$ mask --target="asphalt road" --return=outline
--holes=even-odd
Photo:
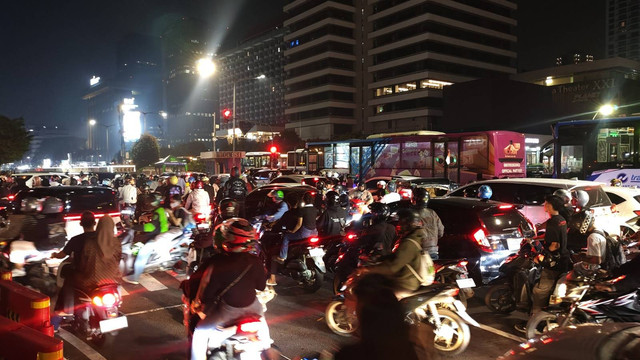
[[[129,327],[108,338],[103,346],[97,347],[79,338],[63,327],[56,336],[64,340],[64,358],[72,360],[99,360],[186,359],[187,345],[184,327],[182,323],[181,292],[178,288],[179,281],[172,273],[159,272],[149,275],[144,275],[140,285],[124,284],[125,296],[121,311],[127,315]],[[324,320],[324,311],[332,296],[329,282],[315,294],[305,294],[292,280],[283,279],[277,287],[278,296],[268,304],[267,320],[275,344],[286,358],[292,358],[309,352],[335,349],[354,340],[331,333]],[[493,359],[517,345],[519,335],[513,328],[513,324],[520,319],[524,319],[523,314],[513,314],[509,316],[502,316],[490,313],[482,303],[483,289],[476,290],[476,297],[469,300],[469,312],[484,328],[471,327],[471,342],[466,352],[456,358],[472,360]]]

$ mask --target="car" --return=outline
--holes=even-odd
[[[309,185],[315,187],[319,181],[323,181],[328,184],[328,179],[324,177],[311,175],[282,175],[272,180],[269,184],[287,184],[285,183],[294,184]]]
[[[611,234],[619,234],[623,222],[612,213],[611,208],[612,203],[603,188],[603,184],[587,181],[560,179],[536,178],[520,178],[516,179],[498,179],[479,181],[464,186],[446,195],[452,197],[476,197],[478,188],[482,185],[490,185],[493,195],[490,199],[516,205],[523,214],[535,224],[542,224],[550,217],[545,213],[543,205],[545,197],[558,189],[577,190],[585,190],[589,196],[587,207],[593,210],[600,227]]]
[[[21,173],[13,174],[12,176],[14,179],[21,178],[25,180],[25,185],[31,188],[34,187],[34,177],[40,177],[41,180],[49,180],[51,177],[56,175],[60,177],[61,180],[69,177],[68,175],[61,173],[44,172],[42,173]]]
[[[640,189],[627,187],[623,187],[603,186],[604,191],[612,202],[612,211],[623,223],[621,231],[622,234],[627,236],[632,235],[640,229]]]
[[[272,178],[275,173],[279,172],[283,175],[289,175],[293,174],[293,170],[282,169],[284,170],[272,169],[260,169],[253,173],[252,176],[256,186],[262,186],[268,184]]]
[[[526,342],[519,345],[497,359],[502,360],[520,359],[525,360],[561,359],[566,360],[618,360],[637,359],[640,352],[640,323],[628,323],[606,322],[601,324],[583,324],[556,329],[540,337]]]
[[[444,235],[438,242],[440,259],[452,259],[467,258],[469,272],[477,284],[487,283],[499,275],[499,268],[506,258],[520,249],[520,243],[524,238],[534,236],[534,225],[516,209],[514,205],[496,201],[473,198],[453,197],[431,199],[428,203],[428,207],[436,212],[444,226]]]
[[[440,197],[458,188],[459,185],[447,178],[430,178],[408,177],[404,177],[400,180],[398,180],[398,184],[403,190],[403,197],[411,198],[413,188],[424,188],[428,190],[431,198]]]
[[[551,177],[552,174],[550,174],[547,167],[543,164],[527,164],[526,169],[526,177],[529,178]]]
[[[111,216],[117,225],[121,220],[117,194],[115,190],[109,187],[89,186],[57,186],[53,187],[37,187],[18,193],[13,203],[15,213],[19,214],[21,201],[27,197],[34,197],[41,199],[50,196],[56,197],[63,201],[65,205],[63,212],[65,223],[65,228],[68,239],[83,232],[80,222],[82,212],[87,210],[93,212],[97,218],[105,216]]]
[[[251,219],[266,213],[268,207],[272,202],[267,195],[273,190],[280,190],[284,192],[285,201],[286,201],[291,205],[298,202],[306,192],[311,192],[314,196],[316,193],[316,188],[308,185],[302,185],[290,183],[284,184],[269,184],[256,189],[247,195],[245,202],[245,214],[247,219]]]

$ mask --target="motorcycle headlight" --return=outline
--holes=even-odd
[[[562,283],[557,286],[556,296],[561,297],[565,297],[566,295],[567,289],[567,285],[564,283]]]

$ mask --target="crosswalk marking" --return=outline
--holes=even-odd
[[[141,285],[149,291],[157,291],[167,289],[167,287],[158,280],[149,274],[146,274],[146,273],[141,275],[138,281],[139,281],[140,285]]]

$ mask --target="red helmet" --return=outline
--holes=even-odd
[[[254,229],[247,220],[240,218],[232,218],[224,221],[221,225],[222,234],[224,238],[222,245],[223,249],[228,252],[247,252],[252,250],[256,239],[256,234]]]
[[[193,189],[202,189],[204,188],[204,184],[203,181],[197,180],[199,181],[195,181],[195,183],[193,185]]]

